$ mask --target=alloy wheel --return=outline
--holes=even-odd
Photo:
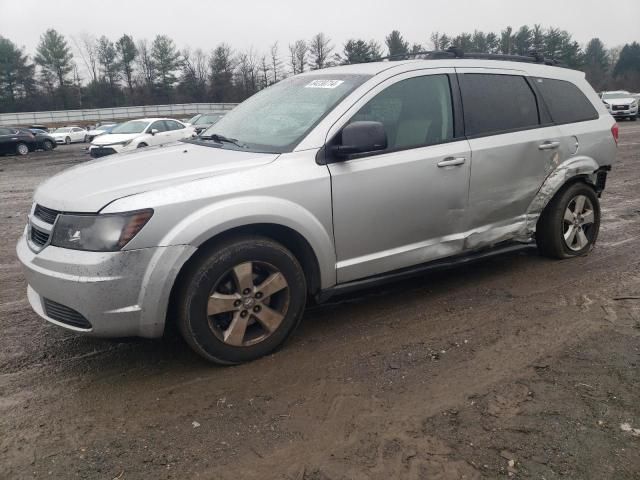
[[[576,195],[568,204],[565,210],[563,221],[563,235],[566,246],[573,251],[579,251],[583,249],[592,241],[593,237],[595,217],[594,207],[590,199],[584,195]]]
[[[20,155],[27,155],[29,151],[27,145],[23,144],[18,144],[17,149],[17,153]]]
[[[254,345],[264,340],[276,331],[286,316],[290,301],[288,284],[283,274],[274,266],[264,262],[253,261],[239,264],[224,274],[214,286],[209,296],[207,311],[210,327],[216,336],[226,344],[238,347]]]

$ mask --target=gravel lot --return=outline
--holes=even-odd
[[[38,152],[25,158],[0,156],[0,478],[193,479],[463,479],[500,478],[639,479],[640,471],[640,357],[640,124],[623,122],[619,155],[604,195],[602,229],[597,248],[587,257],[561,262],[544,259],[533,252],[508,255],[354,296],[308,311],[301,328],[283,351],[250,364],[231,368],[212,367],[195,357],[180,339],[109,341],[79,337],[42,321],[29,308],[14,246],[24,227],[34,186],[57,172],[87,159],[83,145],[62,146],[50,153]]]

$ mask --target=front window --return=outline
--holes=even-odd
[[[111,131],[112,134],[130,134],[143,133],[145,129],[148,125],[148,122],[142,121],[129,121],[118,126],[114,128]]]
[[[303,139],[306,134],[344,98],[370,77],[363,75],[316,74],[293,77],[282,81],[260,92],[248,99],[226,115],[203,133],[202,137],[217,135],[235,139],[247,150],[276,153],[290,152]],[[232,144],[224,143],[225,147]]]

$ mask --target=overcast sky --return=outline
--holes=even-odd
[[[67,36],[88,32],[99,36],[103,34],[115,40],[125,32],[137,39],[144,38],[151,39],[158,33],[168,34],[180,46],[200,47],[208,51],[221,42],[228,42],[236,49],[247,49],[253,46],[257,51],[266,52],[269,45],[278,39],[283,58],[288,44],[300,38],[307,39],[319,31],[325,32],[339,49],[348,38],[376,39],[382,44],[387,33],[394,29],[399,29],[407,41],[430,47],[428,39],[431,32],[438,31],[453,34],[472,30],[498,31],[508,25],[516,28],[523,24],[539,23],[545,26],[557,26],[570,31],[579,42],[584,43],[594,36],[600,37],[608,47],[640,40],[640,0],[421,0],[314,0],[255,0],[249,1],[157,0],[0,0],[0,34],[33,52],[43,31],[53,27]]]

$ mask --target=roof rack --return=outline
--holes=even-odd
[[[545,58],[541,53],[533,50],[526,55],[490,54],[492,53],[470,52],[464,52],[461,48],[451,47],[446,50],[422,51],[403,54],[397,54],[381,58],[379,61],[393,61],[413,59],[480,59],[517,62],[532,63],[563,67],[564,65],[554,59]]]

